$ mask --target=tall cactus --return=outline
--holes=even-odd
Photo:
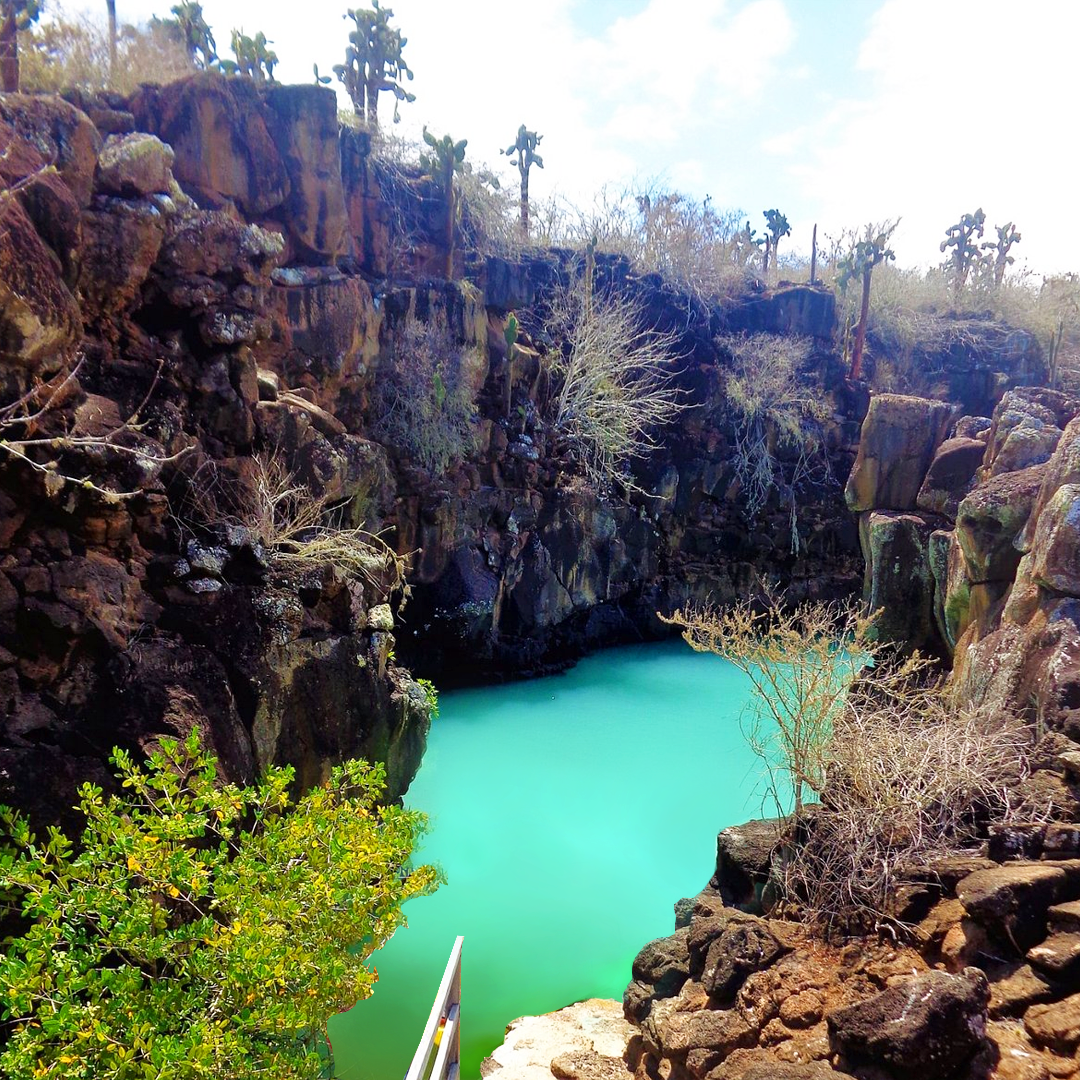
[[[378,97],[381,92],[390,91],[395,97],[394,120],[398,119],[397,103],[415,101],[415,95],[406,92],[400,84],[402,77],[413,80],[413,73],[401,56],[407,40],[398,29],[389,26],[394,10],[380,7],[379,0],[372,0],[373,7],[369,9],[349,9],[345,17],[353,20],[356,28],[350,33],[345,63],[334,66],[333,70],[345,87],[354,106],[355,113],[373,127],[378,127]]]
[[[954,302],[958,302],[967,281],[971,268],[978,257],[979,250],[973,241],[973,237],[983,237],[986,214],[980,207],[972,214],[963,214],[958,223],[946,228],[946,238],[939,246],[939,250],[943,253],[952,248],[946,264],[952,279]]]
[[[778,243],[781,238],[790,235],[791,230],[786,216],[776,209],[771,209],[763,212],[766,222],[767,235],[765,247],[764,276],[768,277],[770,251],[771,252],[773,265],[778,269]]]
[[[987,254],[983,257],[992,265],[994,286],[999,289],[1002,284],[1007,267],[1015,262],[1015,258],[1009,254],[1010,248],[1021,241],[1021,234],[1014,228],[1014,223],[1010,221],[1003,226],[996,226],[995,230],[997,237],[996,241],[987,241],[980,245],[981,249]]]
[[[463,171],[467,140],[456,141],[448,134],[437,140],[424,126],[423,131],[423,140],[432,150],[432,154],[421,154],[421,164],[425,171],[436,183],[443,194],[446,202],[445,239],[446,258],[445,275],[449,281],[453,278],[454,235],[457,212],[458,195],[454,183],[454,174]]]
[[[528,241],[529,233],[529,170],[534,165],[543,170],[544,164],[542,158],[536,153],[536,149],[543,136],[528,130],[523,123],[518,129],[516,141],[500,153],[509,156],[517,155],[516,163],[520,174],[520,226],[523,238]]]
[[[865,239],[857,242],[852,251],[838,261],[838,283],[842,291],[846,291],[848,285],[854,278],[861,278],[862,290],[859,316],[852,353],[850,378],[854,380],[861,378],[862,363],[869,309],[872,272],[874,267],[883,262],[895,259],[895,253],[886,246],[898,222],[894,221],[881,226],[867,225]]]
[[[151,25],[163,28],[168,35],[180,43],[196,66],[201,69],[208,69],[217,60],[215,39],[211,30],[205,19],[201,5],[197,0],[183,0],[171,8],[171,18],[158,19],[155,15],[151,21]]]
[[[42,4],[38,0],[0,0],[0,89],[4,92],[18,92],[20,81],[18,46],[18,32],[27,30],[39,18]]]
[[[271,44],[261,30],[253,38],[244,34],[242,29],[233,29],[231,35],[231,47],[236,58],[235,62],[223,60],[219,62],[219,67],[228,74],[242,74],[258,82],[268,81],[273,82],[273,69],[279,61],[275,52],[266,47]]]

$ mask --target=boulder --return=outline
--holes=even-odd
[[[977,471],[982,462],[986,445],[979,439],[954,437],[942,443],[935,454],[916,500],[918,508],[925,511],[943,515],[955,521],[960,501],[971,491],[974,486]]]
[[[79,306],[63,281],[59,262],[39,236],[21,204],[13,199],[5,206],[3,226],[0,230],[0,359],[24,369],[24,373],[47,376],[59,370],[81,336],[82,324]],[[27,388],[20,381],[20,390]]]
[[[1024,1015],[1024,1026],[1033,1041],[1062,1053],[1071,1054],[1080,1043],[1080,994],[1075,994],[1055,1002],[1032,1005]]]
[[[755,1042],[758,1031],[738,1009],[718,1010],[704,1009],[690,1012],[673,1012],[656,1025],[656,1040],[665,1055],[684,1055],[695,1049],[705,1049],[725,1055],[738,1048],[752,1046]]]
[[[269,133],[281,157],[288,178],[289,193],[277,214],[293,242],[295,254],[299,261],[317,264],[333,263],[340,257],[351,253],[352,246],[341,176],[341,164],[338,139],[337,98],[332,88],[314,85],[274,85],[266,89],[263,99]]]
[[[1066,872],[1060,867],[1034,863],[1008,863],[994,869],[977,871],[960,881],[957,886],[957,896],[970,916],[984,926],[1003,942],[1014,942],[1022,948],[1028,948],[1045,937],[1048,908],[1063,898],[1067,880]]]
[[[148,200],[132,201],[112,198],[96,200],[94,206],[83,214],[84,246],[79,278],[79,289],[88,321],[109,317],[134,306],[158,256],[165,236],[166,218],[158,207]]]
[[[1028,387],[1007,392],[995,410],[987,444],[983,467],[984,478],[1029,467],[1049,460],[1061,436],[1057,412],[1042,401]]]
[[[688,945],[689,928],[684,928],[665,938],[657,939],[647,944],[639,951],[632,964],[632,980],[647,987],[650,1000],[675,996],[689,977],[690,973]],[[644,1013],[634,1010],[638,1015],[627,1014],[627,1020],[637,1021],[647,1014],[647,1007]],[[624,1006],[628,1001],[624,995]]]
[[[95,188],[98,192],[128,198],[138,198],[156,193],[168,194],[173,183],[172,166],[175,156],[171,147],[163,143],[155,136],[143,133],[134,133],[121,136],[111,135],[106,141],[98,157]]]
[[[562,1080],[631,1080],[632,1070],[623,1062],[629,1043],[638,1032],[620,1015],[618,1003],[611,1000],[589,999],[545,1015],[519,1018],[508,1024],[504,1040],[480,1066],[481,1077],[498,1076],[499,1080],[551,1080],[552,1075]]]
[[[883,511],[872,511],[860,515],[860,536],[866,565],[863,596],[868,610],[881,613],[875,625],[875,631],[881,640],[899,642],[910,648],[924,648],[936,639],[933,614],[934,580],[929,557],[929,542],[935,523],[921,514]]]
[[[944,402],[900,395],[884,394],[873,397],[863,423],[857,456],[845,490],[847,505],[854,511],[881,510],[909,511],[916,507],[920,490],[951,415],[951,407]]]
[[[1067,484],[1080,484],[1080,415],[1067,422],[1054,454],[1044,467],[1043,483],[1024,529],[1017,543],[1020,550],[1027,552],[1031,550],[1036,529],[1043,509],[1053,497],[1059,488]]]
[[[61,180],[69,189],[80,207],[86,207],[90,202],[101,139],[89,118],[81,111],[60,98],[46,95],[2,94],[0,98],[0,120],[5,121],[20,137],[33,145],[57,171]]]
[[[1041,510],[1031,541],[1029,574],[1036,584],[1052,592],[1063,593],[1072,597],[1080,597],[1080,482],[1060,485]]]
[[[712,883],[728,905],[762,915],[761,897],[764,888],[769,879],[773,853],[780,839],[783,823],[772,819],[760,819],[722,829],[717,836],[716,870]]]
[[[1027,959],[1033,967],[1053,980],[1059,981],[1073,978],[1080,969],[1080,933],[1070,932],[1060,932],[1052,934],[1039,944],[1028,950]]]
[[[777,939],[766,921],[752,916],[728,921],[719,936],[709,944],[700,981],[708,993],[720,1000],[731,999],[751,973],[765,969],[790,950]]]
[[[1043,479],[1043,466],[1033,467],[996,476],[981,484],[960,502],[956,520],[956,536],[963,554],[969,579],[974,583],[994,581],[1013,582],[1021,555],[1015,543],[1029,516]]]
[[[836,1010],[826,1016],[832,1049],[844,1060],[858,1066],[881,1066],[897,1077],[913,1080],[940,1080],[950,1076],[984,1046],[990,992],[985,974],[971,967],[959,975],[935,971],[897,982],[882,992]]]
[[[250,79],[228,78],[216,72],[204,71],[161,87],[145,85],[131,99],[131,109],[140,130],[156,135],[175,151],[174,174],[184,191],[205,209],[220,209],[235,206],[248,220],[258,218],[283,205],[292,192],[287,169],[268,129],[258,90]]]
[[[994,971],[990,986],[989,1016],[993,1018],[1022,1016],[1031,1005],[1048,1001],[1055,995],[1051,984],[1028,964],[1016,964],[1003,971]]]

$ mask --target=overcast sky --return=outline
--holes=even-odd
[[[529,0],[388,0],[408,42],[403,56],[415,72],[415,103],[402,106],[401,134],[418,137],[422,125],[469,140],[469,159],[488,162],[512,183],[517,174],[497,150],[511,143],[521,122],[541,133],[545,170],[533,173],[532,190],[538,198],[557,192],[584,203],[600,186],[658,179],[700,200],[710,194],[716,208],[741,208],[760,231],[765,208],[779,207],[792,221],[794,246],[808,249],[812,223],[825,233],[891,217],[904,218],[893,242],[901,265],[935,263],[945,227],[981,205],[991,226],[1013,220],[1024,237],[1015,254],[1038,273],[1080,269],[1076,122],[1080,3],[1076,0]],[[265,31],[281,61],[276,74],[284,81],[310,81],[313,61],[326,73],[342,59],[348,29],[339,0],[203,0],[204,11],[225,54],[231,27]],[[139,22],[168,10],[170,0],[116,0],[120,21]]]

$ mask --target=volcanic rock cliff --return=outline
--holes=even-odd
[[[2,389],[0,484],[0,796],[49,818],[69,807],[78,781],[104,776],[108,751],[198,726],[236,779],[271,760],[291,762],[307,784],[343,756],[361,754],[388,762],[390,798],[404,793],[422,755],[428,699],[396,657],[438,681],[516,676],[561,666],[597,644],[661,632],[653,613],[692,597],[731,598],[762,577],[779,579],[796,596],[847,595],[863,574],[857,527],[841,497],[867,401],[864,389],[847,385],[833,347],[834,299],[827,290],[790,286],[711,306],[613,255],[597,258],[598,285],[635,296],[653,326],[678,334],[671,374],[687,405],[637,472],[635,490],[599,490],[582,480],[545,423],[544,295],[575,272],[572,252],[534,250],[514,259],[468,248],[455,257],[461,280],[442,280],[445,205],[429,179],[383,165],[365,133],[338,127],[335,96],[327,88],[267,86],[204,72],[167,87],[145,87],[131,98],[0,96],[0,385]],[[803,374],[829,409],[821,434],[828,465],[817,481],[746,514],[734,463],[737,429],[725,395],[728,357],[717,335],[742,332],[802,335],[813,343]],[[379,432],[372,405],[381,388],[409,366],[403,330],[415,322],[450,342],[451,378],[471,416],[471,451],[442,470],[424,466],[412,449]],[[345,573],[326,561],[283,568],[261,532],[268,478],[332,510],[339,526],[377,532],[407,564],[408,603],[402,606],[395,558],[375,559],[364,573]],[[1011,348],[972,362],[984,377],[963,384],[980,402],[1039,376],[1026,350]],[[517,310],[530,334],[508,349],[507,318]]]

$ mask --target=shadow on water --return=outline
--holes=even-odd
[[[406,910],[409,922],[374,959],[380,976],[374,996],[330,1024],[338,1075],[343,1080],[402,1080],[414,1052],[456,934],[465,935],[462,976],[462,1078],[478,1078],[481,1059],[502,1041],[506,1025],[518,1016],[547,1012],[587,997],[622,997],[633,957],[644,942],[673,932],[673,902],[704,887],[714,867],[716,832],[728,825],[760,815],[759,766],[740,734],[739,717],[751,689],[743,674],[715,656],[694,653],[679,640],[618,648],[589,657],[563,676],[444,694],[424,762],[405,802],[430,814],[431,827],[420,856],[443,866],[449,881],[433,896],[411,901]]]

